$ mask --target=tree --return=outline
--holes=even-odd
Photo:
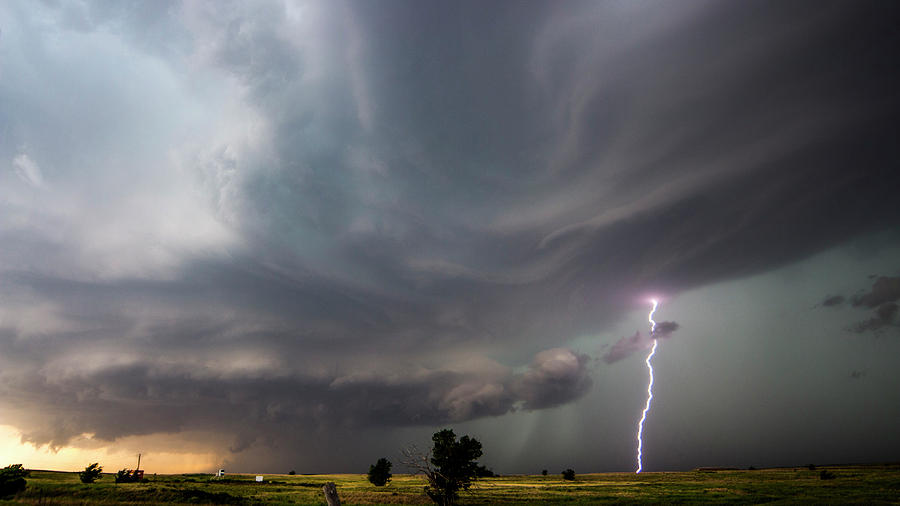
[[[23,469],[22,464],[12,464],[0,470],[0,499],[12,496],[22,491],[26,488],[26,482],[25,478],[29,476],[29,471]]]
[[[117,472],[115,478],[115,483],[135,483],[141,481],[141,474],[136,470],[132,470],[125,468],[127,469],[122,469]]]
[[[541,473],[543,476],[547,476],[548,474],[548,473],[547,469],[543,469]]]
[[[568,468],[561,473],[564,480],[568,480],[573,481],[575,478],[575,472],[572,468]]]
[[[294,470],[290,470],[288,474],[294,476],[292,475],[296,475],[296,471]]]
[[[368,474],[368,479],[374,486],[385,486],[391,479],[392,475],[391,473],[392,463],[385,458],[380,458],[376,463],[370,466]]]
[[[90,484],[94,482],[102,477],[102,467],[97,463],[93,463],[85,467],[84,471],[79,473],[79,477],[82,483]]]
[[[478,466],[477,459],[483,455],[481,442],[466,435],[457,440],[454,432],[450,429],[444,429],[432,435],[433,447],[430,453],[423,454],[414,446],[403,451],[404,459],[402,463],[425,475],[429,483],[425,488],[425,493],[437,504],[443,506],[456,504],[459,490],[466,490],[471,486],[471,482],[477,478]]]

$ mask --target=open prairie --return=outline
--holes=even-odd
[[[515,475],[482,479],[467,493],[461,495],[461,504],[709,503],[848,504],[900,504],[900,464],[886,465],[807,467],[748,470],[699,470],[683,472],[607,473],[579,474],[574,481],[565,481],[558,475]],[[361,474],[314,475],[264,475],[264,483],[255,483],[253,475],[227,475],[224,480],[201,474],[169,475],[148,475],[144,483],[115,485],[112,475],[106,475],[94,485],[81,484],[76,473],[44,471],[32,471],[26,490],[3,504],[128,504],[155,503],[192,504],[325,504],[321,488],[328,480],[336,483],[343,504],[430,504],[422,492],[424,480],[417,476],[396,474],[388,487],[375,487]],[[830,479],[822,479],[822,470],[834,476]]]

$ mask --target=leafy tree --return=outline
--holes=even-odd
[[[575,479],[575,471],[570,468],[568,468],[561,473],[564,480],[569,480],[571,481]]]
[[[548,473],[547,469],[543,469],[541,473],[543,476],[547,476],[548,474]]]
[[[140,481],[140,475],[137,470],[126,469],[118,470],[115,477],[115,483],[135,483]]]
[[[459,490],[466,490],[471,486],[471,482],[477,477],[478,464],[476,460],[482,456],[482,444],[475,439],[468,436],[463,436],[457,441],[455,433],[449,429],[444,429],[434,434],[432,438],[434,445],[432,451],[431,463],[435,466],[437,480],[433,489],[428,495],[439,504],[452,504],[456,502]]]
[[[475,439],[465,435],[458,440],[452,429],[444,429],[432,435],[433,447],[430,453],[422,454],[414,446],[403,451],[404,459],[402,463],[424,474],[429,483],[425,488],[425,493],[437,504],[443,506],[455,504],[458,499],[458,490],[467,490],[477,477],[478,469],[477,459],[482,456],[482,444]]]
[[[22,491],[26,488],[26,482],[25,478],[29,476],[29,471],[23,469],[22,464],[12,464],[0,470],[0,499],[12,496]]]
[[[93,463],[85,467],[84,471],[79,473],[79,477],[82,483],[90,484],[94,482],[102,477],[102,467],[97,463]]]
[[[385,486],[391,479],[392,475],[391,473],[392,463],[385,458],[380,458],[376,463],[370,466],[368,473],[368,479],[374,486]]]

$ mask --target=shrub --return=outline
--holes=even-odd
[[[12,496],[22,491],[26,488],[26,482],[25,478],[29,475],[28,471],[22,468],[22,464],[12,464],[0,470],[0,499]]]
[[[575,479],[575,471],[570,468],[565,470],[561,473],[564,480],[569,480],[571,481]]]
[[[385,458],[380,458],[376,463],[370,466],[368,474],[368,481],[377,486],[385,486],[391,479],[392,475],[390,471],[392,467],[392,463]]]
[[[823,480],[827,480],[834,479],[835,475],[832,473],[826,470],[821,470],[820,475],[820,479]]]
[[[296,471],[294,470],[290,470],[288,474],[294,476],[292,475],[296,475]]]
[[[140,475],[137,470],[124,469],[117,471],[115,478],[115,483],[136,483],[140,481]]]
[[[547,476],[548,475],[548,471],[547,469],[543,469],[541,473],[543,476]]]
[[[89,484],[93,483],[102,477],[102,467],[97,463],[93,463],[85,467],[84,471],[79,473],[79,477],[82,483]]]
[[[813,464],[808,464],[807,468],[812,471],[816,470],[816,466]]]

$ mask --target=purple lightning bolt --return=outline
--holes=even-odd
[[[655,353],[657,348],[658,341],[654,338],[651,350],[645,361],[647,365],[649,373],[648,395],[645,407],[642,412],[641,418],[639,422],[637,437],[638,446],[637,451],[637,466],[636,474],[642,472],[642,437],[643,425],[646,419],[646,416],[650,408],[653,395],[652,390],[654,378],[651,360]],[[651,325],[650,332],[650,336],[653,337],[655,331],[656,323],[653,319],[653,315],[658,306],[658,301],[654,299],[651,300],[653,306],[648,316],[648,320]]]

